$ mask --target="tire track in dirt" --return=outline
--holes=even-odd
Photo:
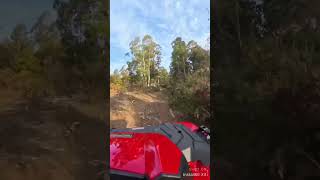
[[[126,92],[118,94],[114,93],[110,95],[110,124],[111,128],[128,128],[144,126],[151,125],[155,125],[174,120],[170,112],[170,108],[168,104],[168,100],[166,96],[161,92],[153,92],[131,91]]]
[[[40,180],[44,179],[51,180],[67,180],[74,179],[81,180],[92,179],[99,180],[104,178],[101,172],[105,172],[105,153],[103,150],[105,147],[106,128],[106,123],[97,118],[92,118],[81,112],[71,106],[61,106],[61,103],[51,103],[44,99],[33,102],[22,102],[8,108],[4,111],[0,111],[0,169],[2,170],[0,174],[0,179],[9,180]]]

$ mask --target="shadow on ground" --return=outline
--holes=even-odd
[[[112,122],[112,128],[117,128],[115,129],[123,128],[127,127],[127,122],[124,120],[115,120],[113,121]]]
[[[30,102],[23,102],[10,109],[0,113],[0,179],[7,180],[44,180],[68,180],[73,179],[80,180],[97,179],[95,180],[103,179],[103,175],[106,166],[105,162],[106,158],[105,147],[107,128],[106,121],[102,121],[94,118],[89,117],[69,106],[67,107],[58,106],[41,100]]]

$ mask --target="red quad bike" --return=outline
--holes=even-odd
[[[203,126],[199,127],[192,123],[188,122],[179,122],[177,123],[165,123],[158,126],[151,126],[134,128],[118,129],[111,129],[110,140],[110,174],[111,180],[174,180],[178,179],[203,180],[210,180],[210,130]]]

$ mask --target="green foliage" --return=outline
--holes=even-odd
[[[130,83],[133,85],[137,85],[143,87],[149,87],[153,85],[159,86],[160,81],[159,74],[161,60],[161,56],[160,47],[157,43],[153,41],[152,37],[149,35],[145,35],[142,40],[137,36],[130,44],[130,48],[132,57],[131,61],[127,62],[130,79]]]
[[[271,169],[280,170],[280,166],[284,167],[285,176],[296,177],[295,171],[290,170],[292,164],[286,162],[298,162],[296,158],[288,159],[282,155],[283,160],[278,167],[271,165],[264,169],[264,164],[274,162],[276,158],[274,154],[288,145],[294,144],[295,148],[291,148],[290,153],[294,152],[296,147],[307,151],[305,146],[306,140],[304,133],[315,127],[320,127],[317,118],[320,114],[319,103],[320,95],[318,91],[320,78],[319,73],[319,30],[314,27],[314,18],[319,17],[319,13],[315,11],[310,2],[304,1],[274,1],[270,0],[260,5],[255,5],[250,1],[239,1],[241,6],[237,7],[236,1],[224,1],[219,3],[217,20],[221,25],[215,34],[218,45],[215,50],[215,69],[214,74],[217,85],[213,90],[215,94],[214,98],[215,124],[217,137],[216,142],[215,156],[232,157],[235,166],[248,168],[241,168],[233,173],[240,179],[254,179],[258,178],[271,179],[279,178],[278,174],[270,173]],[[251,172],[242,174],[241,173],[248,170]],[[239,7],[241,11],[234,11]],[[240,158],[239,154],[244,154]],[[236,42],[240,42],[240,46]]]
[[[4,68],[12,66],[11,65],[11,61],[13,58],[13,54],[11,53],[10,52],[9,48],[5,45],[4,44],[0,44],[0,55],[1,53],[0,60],[0,68]]]
[[[106,41],[107,24],[105,15],[106,16],[105,1],[101,1],[95,0],[91,1],[81,0],[71,0],[67,2],[62,0],[55,0],[54,5],[54,9],[56,9],[58,14],[57,26],[61,34],[63,43],[66,47],[66,52],[68,55],[68,61],[71,63],[82,64],[88,62],[105,60],[105,49],[104,45]]]
[[[199,121],[202,123],[208,123],[210,115],[210,70],[209,72],[210,63],[209,52],[204,49],[198,45],[195,41],[191,41],[186,45],[184,41],[180,38],[176,38],[172,44],[173,48],[172,57],[172,61],[170,71],[170,86],[169,90],[170,102],[173,107],[180,112],[184,114],[192,117],[195,121]]]
[[[126,91],[129,86],[129,80],[130,78],[127,70],[123,67],[119,72],[117,69],[110,75],[110,81],[111,89],[114,89],[115,91],[119,91],[121,92]]]
[[[131,61],[127,62],[127,69],[123,68],[119,71],[115,71],[111,76],[111,84],[113,89],[124,89],[127,87],[133,86],[146,87],[158,90],[164,88],[168,94],[170,103],[173,109],[177,110],[182,113],[191,116],[194,121],[201,121],[201,123],[207,123],[210,116],[210,74],[209,70],[210,64],[209,51],[204,49],[198,45],[195,41],[191,41],[187,44],[179,37],[174,40],[171,45],[173,49],[172,54],[172,61],[170,67],[170,73],[164,68],[160,66],[161,60],[161,49],[159,45],[153,41],[152,36],[146,35],[141,39],[137,36],[130,44],[130,49],[132,57]]]
[[[52,87],[50,87],[50,84],[48,84],[47,80],[40,75],[29,71],[22,70],[14,76],[11,83],[13,84],[13,88],[17,89],[18,90],[23,90],[24,96],[28,98],[38,96],[46,96],[54,93]]]
[[[187,47],[185,42],[179,37],[178,37],[171,44],[173,49],[172,56],[172,62],[170,68],[170,73],[172,78],[181,79],[185,80],[187,75],[191,70],[190,65],[188,60]]]
[[[53,5],[58,15],[56,20],[54,20],[52,14],[48,12],[43,13],[29,30],[25,25],[19,24],[14,28],[8,40],[0,42],[0,76],[7,79],[1,82],[1,85],[18,91],[22,91],[27,96],[67,95],[81,92],[86,94],[105,88],[105,81],[107,72],[106,63],[106,49],[105,45],[107,40],[106,33],[108,29],[106,18],[108,14],[105,7],[107,2],[96,0],[89,1],[83,0],[77,0],[65,1],[55,0]],[[5,76],[9,73],[11,78]]]
[[[159,74],[160,87],[167,88],[169,84],[169,74],[165,68],[161,67],[159,69],[158,76]]]
[[[17,57],[16,60],[16,69],[18,72],[23,71],[30,71],[34,73],[40,73],[42,69],[42,68],[38,59],[31,54],[25,53],[27,54],[22,54]]]

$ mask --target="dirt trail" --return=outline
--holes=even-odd
[[[105,172],[105,144],[107,129],[106,123],[98,118],[91,117],[87,114],[79,111],[79,108],[75,108],[70,104],[77,103],[71,100],[64,100],[71,103],[57,101],[57,98],[50,101],[41,99],[34,102],[24,101],[18,102],[14,105],[7,106],[7,108],[0,111],[0,179],[7,180],[18,180],[22,179],[29,180],[81,180],[94,179],[96,180],[103,179],[103,172]]]
[[[110,124],[111,128],[128,128],[144,126],[149,125],[155,125],[173,120],[173,116],[170,110],[167,97],[161,92],[144,92],[134,90],[136,91],[130,91],[123,93],[119,93],[111,92],[110,97],[110,118],[111,122]]]

